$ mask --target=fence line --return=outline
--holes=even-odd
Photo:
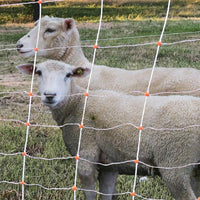
[[[81,191],[89,192],[93,192],[97,194],[99,194],[105,196],[109,196],[113,195],[116,196],[120,196],[129,194],[130,196],[131,192],[117,193],[111,194],[107,194],[99,192],[100,191],[86,189],[82,188],[76,188],[76,190]],[[63,190],[63,191],[67,190],[68,191],[73,189],[71,187],[61,188],[49,188],[44,186],[40,184],[30,184],[26,183],[23,185],[30,186],[36,186],[48,191],[55,190],[61,190],[59,191]],[[14,182],[4,181],[0,181],[0,183],[4,183],[16,185],[20,185],[22,183],[18,182]],[[138,197],[142,199],[149,200],[162,200],[160,199],[152,199],[146,198],[140,195],[135,195]]]
[[[171,2],[172,1],[168,0],[168,4],[167,11],[163,27],[160,37],[159,41],[157,43],[157,49],[152,70],[149,81],[147,88],[146,94],[148,94],[149,95],[145,95],[145,99],[143,108],[142,113],[140,125],[138,129],[139,129],[138,144],[136,157],[135,168],[135,173],[133,185],[132,200],[134,200],[136,195],[135,191],[136,187],[137,174],[139,161],[139,157],[141,141],[141,136],[143,128],[143,123],[146,109],[147,101],[147,100],[149,96],[150,88],[153,77],[153,76],[156,66],[158,56],[161,44],[162,44],[162,40],[166,26],[168,18],[170,8],[170,4]]]
[[[155,45],[157,44],[157,41],[152,41],[154,42],[149,42],[138,44],[131,44],[121,45],[105,46],[98,46],[98,49],[106,49],[119,48],[136,47],[142,46]],[[184,40],[174,42],[166,43],[168,42],[162,43],[163,47],[164,45],[167,46],[179,44],[186,43],[196,42],[200,41],[200,38],[196,39],[192,39]],[[73,46],[57,47],[45,49],[40,49],[39,51],[58,49],[73,48],[93,48],[93,45],[82,45],[78,46]],[[0,49],[0,53],[2,51],[11,51],[15,50],[16,52],[17,48],[6,48],[4,49]],[[27,48],[23,48],[26,50],[33,50],[35,49]]]
[[[72,190],[72,187],[60,188],[48,188],[40,184],[26,183],[25,180],[25,169],[26,167],[25,162],[27,158],[39,160],[51,161],[56,160],[61,160],[76,159],[76,165],[74,183],[74,187],[76,187],[74,191],[74,200],[76,200],[76,191],[87,191],[94,192],[98,194],[106,196],[117,195],[131,195],[133,200],[136,196],[142,199],[149,199],[135,193],[137,174],[138,164],[146,165],[144,166],[155,169],[165,169],[167,170],[184,168],[192,166],[199,165],[200,163],[189,163],[182,166],[153,166],[143,162],[139,160],[140,147],[141,141],[141,132],[147,129],[151,129],[157,131],[180,131],[186,129],[200,127],[200,125],[190,125],[185,127],[175,128],[165,128],[143,127],[143,123],[148,96],[146,94],[141,119],[140,126],[137,126],[131,123],[120,124],[113,127],[108,128],[84,127],[84,121],[85,113],[87,105],[87,100],[88,96],[85,96],[85,100],[82,117],[81,123],[67,123],[60,126],[52,125],[46,125],[32,124],[30,123],[31,113],[31,105],[33,97],[41,97],[38,95],[29,95],[29,103],[28,118],[26,123],[20,120],[12,119],[0,119],[0,121],[4,121],[11,122],[20,123],[27,126],[26,133],[26,137],[23,152],[9,153],[0,153],[1,156],[14,156],[23,155],[23,163],[22,178],[21,182],[0,181],[0,183],[4,183],[18,185],[22,185],[22,200],[24,200],[25,191],[24,190],[24,186],[37,186],[42,188],[46,190]],[[93,129],[97,131],[105,131],[118,128],[124,126],[129,126],[127,125],[133,126],[133,128],[139,129],[139,135],[137,153],[135,160],[130,160],[119,162],[115,162],[106,164],[97,162],[93,162],[89,160],[79,157],[82,134],[82,129]],[[132,192],[128,192],[111,194],[105,194],[95,190],[91,190],[82,188],[78,188],[76,184],[77,184],[78,165],[80,161],[85,161],[93,164],[105,166],[118,165],[120,164],[131,163],[135,164],[135,174],[133,184]],[[35,157],[27,154],[26,152],[28,141],[29,131],[30,127],[36,127],[59,128],[63,127],[66,126],[80,126],[80,133],[77,154],[76,156],[49,158]],[[90,83],[94,66],[96,55],[97,48],[102,49],[110,48],[133,47],[140,46],[153,45],[157,44],[157,49],[148,86],[146,91],[149,95],[150,86],[153,78],[154,71],[156,67],[156,62],[158,57],[159,51],[161,45],[171,45],[192,42],[200,41],[200,39],[195,39],[185,40],[168,43],[162,43],[162,38],[163,38],[166,25],[170,8],[170,0],[168,2],[168,6],[166,15],[162,31],[160,38],[158,42],[152,42],[141,44],[125,45],[109,46],[99,47],[98,44],[101,27],[103,12],[103,0],[101,0],[101,11],[98,31],[96,39],[95,45],[90,45],[76,46],[79,47],[85,47],[94,48],[94,52],[93,57],[92,66],[87,88],[85,93],[89,93]],[[39,3],[40,14],[39,21],[39,25],[37,38],[35,51],[34,64],[34,69],[35,69],[37,60],[38,46],[40,27],[41,15],[42,7],[42,3],[55,2],[64,0],[53,0],[51,1],[44,1]],[[39,2],[26,2],[28,3],[8,4],[0,5],[0,7],[7,6],[13,6],[25,4],[31,4]],[[21,92],[0,92],[1,95],[6,93],[13,94],[27,94],[28,92],[25,91]],[[185,91],[175,92],[181,94],[197,92],[200,88],[189,91]],[[34,77],[34,73],[33,71],[30,90],[29,94],[33,92]],[[0,49],[0,51],[7,51],[16,50],[16,48],[9,48],[5,49]],[[166,94],[170,92],[159,92],[161,93],[150,94],[153,95]],[[144,92],[138,91],[133,91],[133,93],[140,93],[144,94]],[[84,95],[82,94],[74,94],[77,95]],[[145,37],[144,35],[139,37]]]
[[[180,127],[172,128],[174,127],[169,128],[165,128],[149,127],[142,127],[143,131],[146,130],[163,131],[181,131],[187,129],[195,128],[200,127],[200,124],[192,124],[184,127]],[[132,123],[128,122],[127,123],[119,124],[112,127],[106,128],[89,127],[85,126],[83,127],[84,129],[100,131],[107,131],[119,128],[125,126],[131,126],[136,129],[140,128],[138,126]],[[66,123],[62,125],[53,125],[35,124],[31,124],[30,122],[29,127],[35,127],[52,128],[62,128],[66,126],[78,126],[79,128],[80,124],[78,123]],[[25,127],[27,124],[27,122],[24,122],[20,120],[10,119],[1,119],[0,117],[0,121],[8,122],[19,123],[24,125]]]
[[[9,4],[1,4],[0,7],[4,7],[15,6],[27,5],[32,4],[37,4],[38,2],[30,2],[32,1],[28,2],[17,3]],[[64,1],[66,0],[55,0],[47,1],[49,0],[46,1],[42,0],[44,1],[39,1],[39,2],[46,3],[59,2]]]
[[[182,91],[172,92],[174,91],[170,92],[163,92],[151,93],[151,96],[154,96],[163,95],[163,96],[171,94],[173,95],[177,94],[181,95],[190,94],[198,92],[200,92],[200,88],[198,88],[193,90],[187,91]],[[28,95],[29,93],[30,92],[24,91],[17,91],[13,92],[9,91],[3,91],[5,92],[0,92],[0,94],[15,94]],[[132,91],[127,95],[139,94],[140,95],[144,95],[145,91],[134,90]],[[82,93],[75,93],[77,94],[67,95],[57,95],[60,96],[64,96],[68,97],[77,96],[81,96],[85,94]],[[90,97],[94,97],[99,96],[97,97],[102,97],[102,98],[106,96],[107,95],[100,95],[102,96],[90,94]],[[33,94],[32,98],[41,98],[41,95],[39,95]],[[112,96],[111,94],[110,96]]]
[[[92,76],[93,72],[94,65],[96,56],[96,52],[98,47],[98,42],[101,28],[103,13],[103,0],[101,0],[101,9],[99,23],[98,31],[97,33],[95,45],[93,46],[94,50],[92,64],[90,74],[86,91],[86,94],[90,93],[89,92],[91,81]],[[77,156],[76,156],[78,159],[76,159],[76,165],[75,174],[74,187],[76,188],[77,178],[78,173],[79,156],[81,143],[83,127],[84,127],[84,122],[86,109],[88,97],[88,95],[85,95],[85,100],[83,110],[82,117],[80,125],[80,132],[78,145],[77,152]],[[76,200],[76,189],[74,191],[74,200]]]
[[[26,137],[24,146],[23,159],[22,179],[21,181],[22,189],[22,200],[24,200],[25,196],[24,189],[25,191],[25,186],[24,188],[25,182],[25,178],[26,160],[26,153],[28,141],[29,134],[30,122],[31,115],[32,101],[32,95],[29,95],[29,104],[28,115],[26,125],[27,126],[26,133]],[[42,4],[43,3],[39,2],[39,17],[38,30],[36,42],[35,48],[35,52],[33,68],[32,77],[31,81],[30,92],[29,94],[32,94],[33,92],[34,77],[35,73],[34,73],[36,68],[37,56],[38,47],[39,39],[40,28],[41,20]]]
[[[141,38],[156,37],[161,35],[146,35],[144,36],[138,36],[126,37],[110,38],[103,38],[101,39],[100,37],[99,41],[105,41],[120,40],[135,39]],[[164,36],[182,35],[189,34],[199,34],[200,32],[200,31],[197,31],[193,32],[188,32],[174,33],[164,34]],[[3,46],[1,47],[12,46],[16,46],[16,44],[7,44],[1,45],[0,43],[0,47]],[[92,42],[96,40],[94,40],[81,40],[81,42]],[[15,32],[20,30],[9,30],[9,32]],[[16,50],[16,48],[9,48],[12,50]],[[1,49],[4,50],[8,50],[6,49]],[[81,46],[79,47],[83,47],[85,46]],[[198,38],[197,41],[199,40]],[[8,31],[7,29],[6,31]],[[193,40],[195,40],[194,38]],[[90,45],[89,47],[91,47]]]
[[[139,163],[147,167],[154,169],[162,169],[166,170],[179,169],[186,168],[192,166],[200,165],[200,162],[192,163],[188,163],[181,166],[157,166],[151,165],[147,163],[143,162],[140,159]],[[116,162],[104,163],[91,161],[87,159],[80,157],[79,156],[79,160],[85,161],[89,163],[101,166],[107,167],[115,165],[119,165],[123,164],[132,163],[134,164],[136,160],[127,160]],[[38,160],[48,161],[65,160],[69,160],[71,159],[75,160],[76,158],[76,156],[60,157],[47,158],[43,157],[38,157],[32,156],[27,153],[25,156],[31,159]],[[15,153],[0,153],[1,156],[22,156],[23,152],[17,152]]]

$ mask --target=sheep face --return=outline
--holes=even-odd
[[[54,108],[59,107],[64,103],[66,102],[70,94],[71,88],[71,80],[70,76],[72,75],[72,71],[71,67],[66,66],[52,65],[45,66],[43,65],[39,65],[36,70],[36,74],[38,74],[38,80],[39,90],[41,94],[41,99],[45,105],[46,105],[51,108]]]
[[[41,94],[41,99],[45,105],[53,109],[58,108],[59,108],[65,104],[66,104],[71,94],[73,94],[71,83],[72,78],[77,77],[81,77],[89,72],[89,68],[77,68],[73,69],[73,67],[69,65],[62,62],[50,60],[49,61],[43,62],[36,66],[35,71],[34,73],[38,75],[38,80],[39,90]],[[23,65],[17,66],[18,69],[24,73],[30,75],[33,73],[33,65],[27,64]]]
[[[39,56],[48,57],[56,57],[54,56],[60,57],[64,54],[66,46],[71,43],[70,42],[70,33],[74,26],[75,28],[75,23],[73,19],[51,18],[47,16],[46,16],[41,19],[41,23],[39,35],[38,48],[38,54]],[[29,57],[34,55],[36,51],[34,51],[36,43],[39,25],[37,20],[34,28],[17,42],[17,49],[20,54],[25,57]]]

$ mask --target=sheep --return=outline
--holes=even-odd
[[[41,27],[39,41],[39,49],[37,55],[56,60],[64,61],[64,62],[77,67],[83,66],[91,69],[91,64],[84,55],[84,54],[80,46],[80,42],[79,33],[76,27],[74,20],[69,18],[64,19],[62,18],[51,18],[46,16],[41,19]],[[127,70],[98,65],[94,65],[94,75],[91,81],[91,90],[102,89],[107,89],[134,95],[142,94],[132,91],[137,91],[146,92],[146,90],[151,72],[152,69],[132,70]],[[153,78],[153,81],[150,90],[151,93],[163,93],[166,95],[174,94],[174,92],[191,91],[199,89],[200,81],[200,71],[192,68],[156,68]],[[33,56],[38,27],[38,21],[34,28],[17,42],[17,47],[18,51],[22,56],[27,57]],[[87,87],[88,77],[81,79],[77,82],[80,86],[85,88]],[[190,94],[196,96],[200,96],[199,90]]]
[[[176,167],[185,165],[191,163],[196,163],[200,162],[200,134],[198,126],[188,127],[192,125],[198,125],[200,121],[200,98],[191,96],[151,96],[147,97],[143,96],[135,96],[108,90],[94,90],[89,92],[83,127],[82,137],[79,156],[80,156],[78,172],[82,185],[84,189],[94,190],[95,182],[99,179],[100,192],[107,194],[112,194],[115,190],[115,185],[118,174],[134,174],[135,168],[135,163],[133,162],[117,165],[111,165],[106,167],[99,164],[93,164],[94,162],[103,163],[117,162],[136,159],[139,127],[144,103],[144,99],[148,97],[141,138],[141,150],[139,156],[140,161],[156,167]],[[54,120],[60,125],[71,123],[80,124],[83,112],[83,107],[85,100],[85,89],[80,87],[76,83],[75,79],[79,79],[89,74],[89,68],[75,68],[65,63],[58,61],[49,60],[37,65],[34,73],[38,75],[38,84],[42,102],[50,108]],[[169,170],[160,168],[156,173],[160,175],[176,200],[197,200],[197,196],[200,196],[200,180],[199,165],[193,165],[183,168]],[[80,126],[64,126],[61,128],[65,145],[72,156],[76,156],[80,130]],[[33,74],[33,66],[30,64],[18,65],[18,69],[24,73],[29,74]],[[139,162],[138,174],[143,176],[148,174],[149,168]],[[87,200],[95,200],[95,192],[87,191],[85,194]],[[112,195],[101,195],[102,200],[112,200]],[[136,127],[129,125],[119,126],[117,125],[129,123],[135,124]],[[88,162],[82,159],[86,159],[92,162]],[[158,130],[163,128],[167,128],[164,130]],[[155,129],[147,127],[154,127]]]

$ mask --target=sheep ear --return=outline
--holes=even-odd
[[[73,77],[83,77],[87,76],[90,72],[90,69],[89,68],[85,68],[80,67],[73,69],[72,74]]]
[[[17,66],[17,69],[23,73],[28,75],[32,75],[33,71],[33,64],[25,64]]]
[[[75,25],[75,21],[71,18],[66,18],[64,24],[64,29],[67,30],[71,30]]]

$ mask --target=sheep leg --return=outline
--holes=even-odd
[[[79,177],[81,181],[82,188],[88,190],[95,190],[96,174],[96,170],[93,164],[89,163],[85,161],[81,161],[80,159],[79,164],[78,173],[79,171]],[[96,194],[95,192],[91,191],[86,191],[84,192],[85,194],[86,200],[95,200]]]
[[[103,169],[103,170],[100,171],[99,178],[99,182],[100,192],[106,194],[113,194],[115,191],[115,186],[118,175],[118,172],[116,171],[107,171]],[[112,200],[112,195],[101,195],[101,199],[104,200]]]
[[[192,188],[194,192],[197,197],[200,197],[200,165],[196,166],[193,170],[193,172],[191,178],[191,182]]]
[[[97,168],[96,170],[96,165],[89,162],[83,160],[79,160],[79,165],[78,170],[80,181],[81,179],[82,188],[88,190],[93,190],[91,191],[85,191],[86,200],[95,200],[96,194],[94,191],[95,189],[95,182],[97,181],[98,173]],[[80,157],[81,157],[87,160],[93,161],[97,161],[99,157],[99,150],[98,148],[95,144],[91,146],[88,145],[87,148],[82,149],[80,152]],[[93,144],[92,142],[91,144]]]
[[[200,177],[192,177],[191,180],[192,189],[193,189],[196,196],[199,197],[200,197]]]
[[[190,184],[190,178],[189,174],[191,173],[184,173],[183,169],[182,171],[175,169],[177,170],[172,170],[168,171],[168,170],[164,172],[161,171],[161,174],[169,189],[176,200],[195,200],[197,199],[194,193]]]

